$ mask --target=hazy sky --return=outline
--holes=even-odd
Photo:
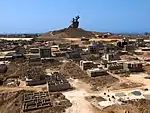
[[[66,27],[71,23],[71,19],[76,15],[80,15],[81,19],[80,20],[80,27],[81,27],[88,30],[98,31],[127,32],[150,32],[150,0],[0,0],[0,33],[23,33],[42,32],[46,32],[50,30],[58,29]]]

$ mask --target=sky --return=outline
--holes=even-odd
[[[150,0],[0,0],[0,33],[42,33],[47,32],[52,30],[61,29],[69,26],[71,23],[72,18],[79,14],[80,18],[80,27],[87,30],[97,31],[101,32],[106,31],[106,32],[125,33],[135,33],[150,32]]]

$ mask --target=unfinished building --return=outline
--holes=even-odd
[[[124,46],[123,50],[126,51],[131,51],[135,49],[135,46],[133,45],[124,45]]]
[[[80,59],[81,58],[81,54],[78,52],[67,52],[66,55],[67,58],[70,59]]]
[[[91,77],[103,76],[108,74],[106,70],[101,69],[97,68],[92,68],[94,69],[89,69],[87,70],[87,74]]]
[[[129,39],[125,38],[121,39],[121,40],[117,42],[117,47],[121,48],[125,48],[123,47],[129,45]]]
[[[32,111],[40,109],[42,109],[50,107],[50,109],[53,109],[55,107],[63,107],[67,106],[67,103],[70,107],[71,103],[69,102],[68,101],[62,93],[50,93],[47,91],[42,92],[42,91],[40,92],[34,92],[24,93],[22,97],[22,111],[25,112]]]
[[[104,47],[103,43],[99,41],[92,41],[91,44],[91,46]]]
[[[117,62],[112,62],[107,64],[107,69],[110,70],[118,70],[123,69],[123,63]]]
[[[66,51],[59,51],[57,52],[52,52],[52,56],[59,57],[65,57],[66,55]]]
[[[95,65],[93,61],[85,61],[81,60],[80,62],[80,66],[82,70],[85,70],[93,68],[97,68],[97,67],[96,63]]]
[[[31,68],[30,70],[29,68],[25,74],[26,74],[26,85],[28,86],[32,86],[46,84],[46,76],[42,69],[40,68]]]
[[[26,78],[26,86],[34,86],[39,85],[46,84],[46,80],[44,79],[40,79],[36,78],[38,79]]]
[[[47,87],[48,91],[51,92],[63,91],[71,88],[71,86],[68,81],[67,81],[63,75],[58,72],[54,72],[49,78],[48,76]]]
[[[104,47],[104,52],[107,53],[114,53],[118,52],[118,47],[113,44],[105,44]]]
[[[134,61],[136,62],[132,61],[130,62],[124,62],[123,64],[123,68],[125,71],[132,72],[142,72],[143,70],[143,66],[141,62]]]
[[[30,48],[30,53],[39,53],[39,48]]]
[[[140,50],[144,51],[150,51],[150,47],[145,47]]]
[[[40,58],[50,58],[52,56],[51,53],[51,48],[40,48]]]
[[[79,49],[79,44],[71,44],[69,48],[70,48],[70,50],[74,51],[78,51]]]
[[[60,43],[62,44],[58,44],[58,47],[59,51],[67,51],[67,50],[70,45],[69,43]]]
[[[91,54],[97,54],[98,52],[98,48],[94,46],[89,46],[88,48],[88,52]]]
[[[120,56],[119,53],[107,53],[103,55],[102,58],[103,60],[112,61],[116,60],[120,60]]]
[[[23,47],[18,46],[17,48],[16,46],[15,53],[18,54],[25,54],[26,53],[26,49]]]
[[[138,38],[137,37],[136,42],[137,47],[143,47],[145,45],[144,40],[143,38]]]

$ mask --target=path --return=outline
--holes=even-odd
[[[50,31],[51,36],[55,36],[53,34],[53,30],[51,33]]]
[[[89,92],[91,87],[89,85],[78,80],[71,80],[71,85],[76,88],[75,90],[62,93],[66,96],[67,99],[71,101],[72,105],[71,107],[66,110],[66,113],[96,113],[94,107],[84,98],[87,96],[91,96],[95,94],[91,92],[90,94]],[[97,95],[96,93],[95,95]]]

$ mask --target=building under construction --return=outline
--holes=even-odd
[[[46,75],[42,70],[41,68],[33,68],[26,70],[27,71],[26,74],[26,85],[29,86],[34,86],[39,85],[46,84]]]
[[[96,68],[91,69],[87,70],[87,74],[91,77],[95,77],[100,76],[108,75],[107,71],[102,69]]]
[[[111,62],[107,63],[107,69],[110,70],[118,70],[123,69],[123,63],[119,62]]]
[[[81,60],[80,62],[80,66],[82,70],[88,70],[86,69],[96,68],[97,67],[96,63],[95,65],[93,61],[85,61]]]
[[[52,56],[51,53],[51,48],[40,48],[40,58],[50,58]]]
[[[54,92],[66,90],[71,88],[71,86],[67,80],[66,81],[65,77],[58,72],[56,72],[52,73],[52,74],[49,78],[48,76],[47,87],[47,88],[49,92]]]
[[[123,67],[125,71],[134,72],[142,72],[143,70],[143,66],[141,62],[136,62],[132,61],[130,62],[125,62],[123,63]]]
[[[23,94],[22,99],[22,111],[25,112],[31,111],[35,110],[42,109],[50,107],[50,109],[53,109],[55,107],[64,107],[65,104],[68,104],[68,101],[62,93],[51,93],[47,91],[42,92],[41,90],[41,92],[25,93]]]

